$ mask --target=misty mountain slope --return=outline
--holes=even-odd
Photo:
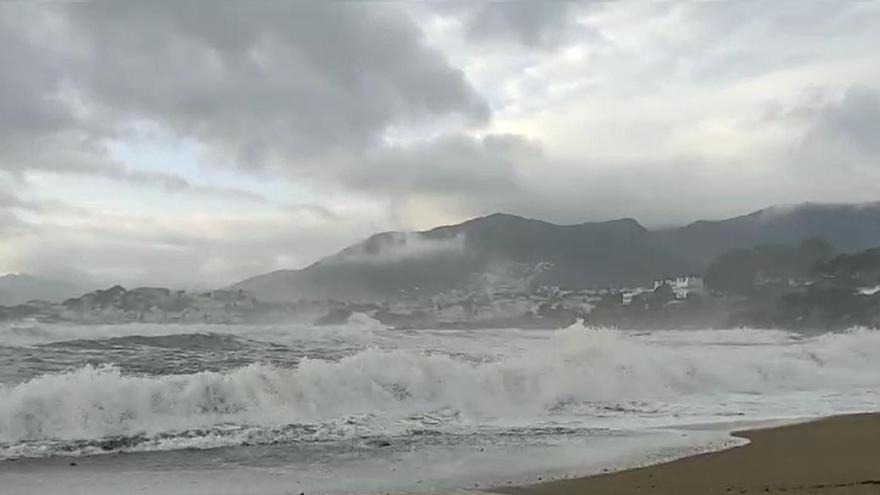
[[[546,262],[551,264],[536,277],[538,283],[568,287],[619,285],[636,285],[660,276],[668,270],[686,270],[689,266],[672,251],[657,243],[648,230],[632,219],[570,225],[556,225],[509,215],[498,214],[464,223],[461,227],[469,251],[479,253],[489,261],[504,260],[527,264]]]
[[[31,300],[60,301],[80,294],[86,290],[83,286],[70,281],[24,274],[7,274],[0,277],[0,305],[10,306],[24,303]]]
[[[746,215],[718,221],[698,221],[684,227],[659,231],[656,233],[665,245],[673,247],[703,268],[722,252],[734,248],[750,248],[761,243],[775,243],[796,244],[808,237],[821,237],[829,241],[836,250],[844,252],[857,251],[880,245],[880,202],[860,204],[826,204],[806,203],[797,205],[769,207]]]
[[[506,214],[495,214],[457,224],[414,233],[394,232],[378,234],[302,270],[283,270],[245,280],[234,286],[253,292],[258,298],[270,300],[297,298],[365,298],[386,297],[404,292],[429,294],[478,283],[481,275],[500,273],[502,279],[512,271],[525,276],[540,265],[541,270],[533,275],[537,283],[573,287],[625,284],[632,285],[644,283],[671,270],[675,271],[690,268],[682,259],[656,242],[648,231],[632,219],[562,226]]]
[[[421,232],[388,232],[375,235],[301,270],[281,270],[251,278],[234,285],[267,300],[320,299],[373,299],[402,294],[430,294],[479,282],[482,278],[509,280],[511,275],[532,279],[534,283],[567,287],[629,286],[646,284],[660,276],[696,272],[700,274],[715,257],[732,248],[773,242],[796,243],[808,237],[824,237],[839,251],[854,251],[880,245],[880,203],[853,205],[828,205],[808,203],[789,207],[771,207],[746,215],[718,221],[700,221],[678,228],[650,231],[631,219],[569,225],[562,225],[506,214],[495,214]]]

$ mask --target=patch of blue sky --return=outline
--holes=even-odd
[[[131,126],[122,138],[104,143],[112,159],[123,164],[133,171],[151,172],[178,175],[196,187],[220,189],[236,189],[255,193],[267,199],[273,204],[310,203],[319,202],[319,197],[308,188],[289,180],[280,180],[276,177],[271,177],[248,173],[230,166],[206,163],[208,154],[203,144],[191,139],[178,137],[151,123],[141,123]],[[230,195],[229,201],[241,206],[242,201],[237,201]]]

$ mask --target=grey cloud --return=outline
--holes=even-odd
[[[22,198],[10,191],[5,191],[0,187],[0,210],[19,210],[33,212],[51,212],[55,211],[76,212],[78,208],[74,206],[58,200],[35,200]]]
[[[602,8],[620,8],[613,20],[607,46],[590,45],[587,61],[560,68],[540,67],[532,84],[526,76],[541,62],[555,63],[548,50],[588,34],[578,17],[585,5],[577,3],[508,2],[458,3],[442,13],[460,18],[470,45],[450,48],[475,50],[463,59],[491,66],[500,52],[512,59],[489,71],[487,95],[515,98],[524,122],[499,122],[499,128],[540,134],[556,132],[548,116],[565,106],[584,111],[583,120],[564,121],[573,136],[601,149],[570,141],[568,150],[542,149],[541,143],[514,135],[473,136],[492,116],[464,73],[423,40],[421,31],[395,5],[350,3],[196,2],[13,4],[0,6],[0,65],[21,70],[0,72],[0,169],[25,178],[31,169],[81,174],[176,192],[266,201],[254,193],[197,184],[175,173],[138,170],[112,161],[101,147],[104,140],[125,139],[126,125],[142,120],[207,147],[211,159],[245,169],[319,180],[318,193],[341,186],[399,210],[422,210],[451,221],[501,210],[565,223],[630,216],[651,225],[738,214],[772,203],[812,200],[860,200],[874,193],[878,150],[880,113],[876,90],[862,86],[837,97],[809,102],[808,108],[768,111],[783,120],[769,137],[771,152],[746,150],[701,157],[702,146],[692,154],[666,143],[689,145],[691,126],[738,121],[715,107],[705,94],[767,93],[783,99],[826,69],[824,62],[853,61],[870,53],[855,48],[876,38],[876,16],[856,15],[871,6],[818,4],[817,9],[743,4],[662,4],[602,3]],[[68,207],[0,192],[0,231],[10,233],[21,267],[47,267],[79,258],[84,268],[150,284],[189,278],[221,283],[276,268],[300,266],[375,231],[429,224],[388,225],[393,217],[425,220],[423,214],[344,214],[314,205],[284,205],[277,216],[211,220],[210,225],[85,212],[76,228],[44,218],[38,230],[15,215]],[[606,104],[593,111],[567,91],[562,102],[539,97],[551,87],[586,75],[597,80],[580,89]],[[414,141],[392,145],[383,140],[394,128],[413,129]],[[681,107],[683,117],[651,114],[660,99]],[[440,138],[427,139],[448,121],[462,121]],[[839,172],[842,163],[861,170],[858,180]],[[862,37],[843,40],[831,36],[860,30]],[[841,71],[838,78],[847,84],[861,76]],[[504,88],[520,79],[519,93],[507,95]],[[776,75],[792,70],[794,83]],[[526,122],[533,109],[544,115]],[[817,71],[802,69],[818,59]],[[689,107],[709,104],[704,113]],[[747,84],[768,75],[765,84]]]
[[[570,4],[566,2],[489,2],[481,5],[476,14],[470,21],[468,27],[469,35],[474,38],[490,37],[494,35],[505,35],[517,37],[522,43],[530,45],[542,45],[553,44],[564,30],[567,21]]]
[[[461,135],[449,135],[430,141],[383,148],[365,156],[358,162],[349,164],[350,169],[344,176],[344,180],[352,187],[377,193],[414,195],[421,194],[450,197],[461,197],[486,195],[518,188],[517,167],[541,156],[542,151],[537,143],[516,135],[488,135],[481,138],[473,138]]]
[[[19,192],[21,186],[14,181],[4,181],[0,180],[0,211],[5,211],[10,213],[9,219],[16,218],[12,213],[13,210],[32,212],[65,211],[76,211],[75,207],[57,199],[45,200],[37,200],[22,196]],[[16,222],[17,225],[23,226],[23,223]]]
[[[573,162],[565,162],[545,154],[541,142],[513,134],[491,134],[478,138],[452,134],[433,140],[385,148],[361,157],[358,162],[335,165],[333,174],[344,171],[341,175],[347,186],[355,190],[390,199],[393,217],[405,223],[424,216],[424,208],[447,213],[454,218],[465,218],[499,212],[506,212],[561,222],[575,222],[633,216],[650,225],[664,225],[671,218],[693,220],[699,216],[720,217],[741,213],[764,201],[774,203],[774,189],[755,184],[732,182],[729,174],[701,177],[701,171],[723,165],[707,163],[695,157],[660,157],[633,162],[602,161],[594,158]],[[682,181],[698,182],[699,186],[682,188]],[[719,191],[724,191],[725,201],[718,203]]]
[[[176,214],[156,215],[133,214],[123,209],[88,208],[59,200],[35,199],[20,190],[20,183],[15,179],[6,180],[0,173],[0,234],[4,235],[0,248],[0,273],[8,270],[38,273],[76,269],[88,274],[86,278],[104,283],[179,285],[199,283],[208,287],[225,285],[258,273],[285,267],[304,265],[329,252],[343,248],[353,237],[364,237],[376,230],[385,230],[391,227],[359,214],[343,216],[320,205],[300,204],[268,209],[260,216],[203,213],[199,215]],[[25,213],[39,217],[39,222],[29,223],[18,216]]]
[[[576,23],[575,14],[585,5],[578,2],[548,0],[550,1],[486,1],[439,3],[435,8],[442,14],[451,15],[461,19],[468,40],[478,42],[511,42],[532,47],[549,48],[568,40],[583,28]]]
[[[170,192],[185,192],[200,195],[215,196],[249,202],[268,203],[268,199],[258,193],[238,188],[233,188],[197,185],[178,175],[166,173],[131,170],[122,167],[105,169],[102,174],[106,177],[124,181],[137,185],[142,184],[153,185]]]
[[[16,181],[0,182],[0,223],[4,224],[0,227],[0,231],[9,234],[14,233],[18,235],[39,230],[37,226],[20,219],[17,213],[24,212],[31,214],[89,215],[92,213],[89,209],[57,199],[35,199],[19,193],[22,188],[20,183]]]
[[[289,165],[292,158],[314,157],[330,151],[347,151],[374,145],[389,125],[426,121],[435,117],[456,115],[469,122],[479,124],[488,119],[488,109],[458,69],[450,67],[440,53],[424,45],[418,28],[396,9],[379,9],[361,4],[237,2],[211,3],[209,9],[201,2],[120,4],[103,2],[73,5],[69,8],[72,30],[88,46],[89,59],[83,60],[78,83],[86,98],[120,118],[137,117],[152,118],[183,133],[210,143],[242,166],[264,167],[268,161]]]
[[[299,209],[268,218],[229,218],[220,216],[208,219],[210,233],[199,231],[191,220],[178,218],[148,217],[120,213],[110,216],[85,211],[76,227],[48,223],[39,228],[24,229],[7,239],[7,245],[14,248],[14,257],[0,261],[13,264],[19,270],[30,272],[70,269],[71,260],[76,260],[76,267],[97,279],[129,285],[187,285],[196,281],[209,287],[226,285],[255,274],[282,268],[303,266],[326,254],[343,248],[354,238],[365,237],[377,230],[387,230],[389,226],[374,224],[370,219],[355,215],[344,218],[327,219],[302,216],[312,214]],[[4,212],[0,209],[0,223]]]
[[[846,202],[876,200],[876,184],[880,179],[880,167],[858,170],[859,176],[850,175],[858,164],[878,164],[872,137],[880,117],[873,118],[877,93],[862,88],[848,91],[843,97],[807,111],[790,109],[792,135],[809,119],[803,142],[815,147],[803,148],[797,140],[762,156],[744,153],[728,158],[711,158],[692,155],[646,157],[638,159],[608,160],[593,157],[564,161],[542,152],[541,144],[515,135],[489,136],[481,140],[456,136],[393,150],[388,156],[370,159],[371,174],[348,174],[349,186],[393,198],[396,218],[417,219],[426,211],[443,212],[460,219],[497,212],[507,212],[565,223],[632,217],[651,227],[676,225],[695,220],[734,216],[774,204],[812,201]],[[767,160],[758,170],[753,167],[755,159]],[[803,166],[808,159],[816,168]],[[843,146],[831,145],[842,140]]]
[[[16,234],[21,230],[28,226],[17,217],[13,212],[0,208],[0,234],[7,236]]]
[[[457,119],[464,125],[483,125],[489,118],[488,106],[474,90],[461,71],[449,65],[441,53],[427,46],[418,27],[400,9],[348,3],[195,2],[103,3],[4,5],[0,9],[0,63],[24,69],[0,73],[0,168],[18,173],[32,169],[89,174],[181,192],[224,194],[260,201],[258,196],[246,191],[222,190],[192,184],[174,173],[141,172],[110,161],[100,148],[102,139],[124,138],[126,123],[149,120],[181,136],[207,144],[210,161],[251,169],[301,173],[305,167],[323,168],[322,157],[356,153],[380,147],[383,134],[390,126],[432,125],[437,118]]]
[[[880,171],[880,90],[867,86],[860,85],[851,87],[837,95],[825,88],[816,88],[805,93],[798,104],[788,108],[774,106],[767,119],[785,124],[800,125],[804,128],[802,135],[788,150],[787,164],[794,174],[812,174],[817,183],[823,183],[830,177],[836,180],[843,176],[857,182],[852,174],[862,174]]]
[[[62,64],[55,52],[46,50],[12,25],[23,20],[15,7],[4,5],[0,7],[0,67],[4,68],[0,73],[0,143],[16,138],[27,137],[55,132],[73,125],[75,121],[68,108],[59,101],[57,96],[64,78]],[[31,10],[25,6],[21,9]]]
[[[23,201],[11,190],[13,189],[0,181],[0,208],[8,208],[17,207],[21,205]]]
[[[88,176],[157,188],[172,193],[186,193],[205,196],[215,196],[240,201],[266,203],[267,199],[258,193],[238,188],[220,187],[202,184],[195,184],[181,175],[169,172],[137,170],[111,159],[101,147],[87,141],[83,142],[68,132],[47,136],[33,136],[26,140],[17,140],[0,151],[0,171],[4,170],[19,180],[19,186],[26,186],[25,177],[29,171],[42,171],[58,174]]]
[[[340,219],[339,215],[325,206],[312,204],[287,204],[285,205],[281,205],[281,210],[295,215],[299,214],[303,214],[329,221]]]
[[[875,38],[877,24],[880,19],[880,5],[870,2],[841,2],[833,0],[812,0],[807,8],[799,2],[778,2],[771,4],[753,1],[676,3],[658,4],[658,8],[670,9],[670,13],[687,21],[686,43],[676,46],[670,54],[673,58],[660,60],[666,69],[684,60],[693,62],[686,66],[698,81],[712,84],[782,71],[787,68],[798,68],[823,60],[845,61],[851,57],[860,55],[860,51],[844,41],[858,37]],[[862,41],[870,45],[873,41]]]
[[[773,202],[774,190],[747,183],[731,184],[729,175],[700,177],[701,170],[713,167],[695,157],[661,157],[636,163],[631,161],[620,162],[591,159],[567,163],[545,154],[541,143],[515,134],[490,135],[480,138],[452,135],[430,141],[389,148],[368,156],[348,169],[344,176],[347,185],[353,189],[391,198],[394,217],[400,219],[417,219],[424,215],[423,208],[449,213],[453,218],[465,218],[499,212],[506,212],[561,222],[576,222],[633,216],[650,225],[663,225],[671,218],[692,220],[698,215],[721,217],[748,211],[758,201]],[[728,199],[722,202],[716,201],[720,190],[726,190]],[[682,187],[682,181],[700,182],[698,187]]]
[[[14,210],[23,209],[32,209],[33,205],[18,196],[13,189],[13,188],[0,181],[0,235],[9,236],[16,234],[22,230],[27,228],[27,224],[18,217]]]
[[[870,154],[880,153],[880,91],[866,87],[850,87],[840,100],[829,105],[820,112],[812,133],[826,136],[830,138],[844,140],[850,145]]]

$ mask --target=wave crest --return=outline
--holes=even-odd
[[[336,361],[304,359],[293,369],[256,364],[226,372],[206,372],[184,375],[150,376],[125,375],[115,366],[87,366],[65,373],[44,375],[14,386],[0,386],[0,448],[18,443],[54,440],[87,440],[199,430],[229,424],[275,428],[287,425],[319,424],[364,414],[378,419],[378,429],[416,414],[450,410],[457,420],[477,420],[488,417],[525,418],[550,415],[569,404],[610,401],[644,400],[704,392],[735,392],[758,393],[779,390],[845,389],[880,385],[880,362],[872,358],[880,349],[880,331],[863,330],[769,345],[666,345],[642,341],[617,331],[588,329],[576,324],[518,356],[475,364],[446,355],[402,350],[388,351],[369,349]]]

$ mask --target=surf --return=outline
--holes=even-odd
[[[566,414],[577,414],[587,427],[590,413],[642,401],[685,401],[712,393],[763,394],[831,389],[876,388],[880,381],[880,363],[871,357],[880,351],[880,331],[862,330],[804,338],[781,333],[766,341],[750,344],[749,330],[731,330],[723,340],[700,331],[693,333],[692,345],[672,344],[654,334],[639,336],[613,330],[586,328],[578,323],[519,353],[477,361],[430,350],[368,348],[336,360],[304,357],[292,368],[256,363],[230,370],[168,375],[127,374],[114,364],[82,366],[65,372],[45,374],[16,385],[0,385],[0,456],[29,443],[99,442],[103,439],[140,438],[131,445],[162,447],[158,439],[189,435],[189,444],[213,446],[240,443],[259,430],[263,436],[287,430],[285,439],[296,442],[298,433],[312,427],[332,431],[332,425],[348,422],[358,425],[350,435],[396,434],[417,423],[409,419],[436,414],[442,427],[464,427],[478,423],[529,424]],[[132,446],[122,442],[109,450],[123,450]],[[327,438],[346,438],[346,434],[334,433]]]

